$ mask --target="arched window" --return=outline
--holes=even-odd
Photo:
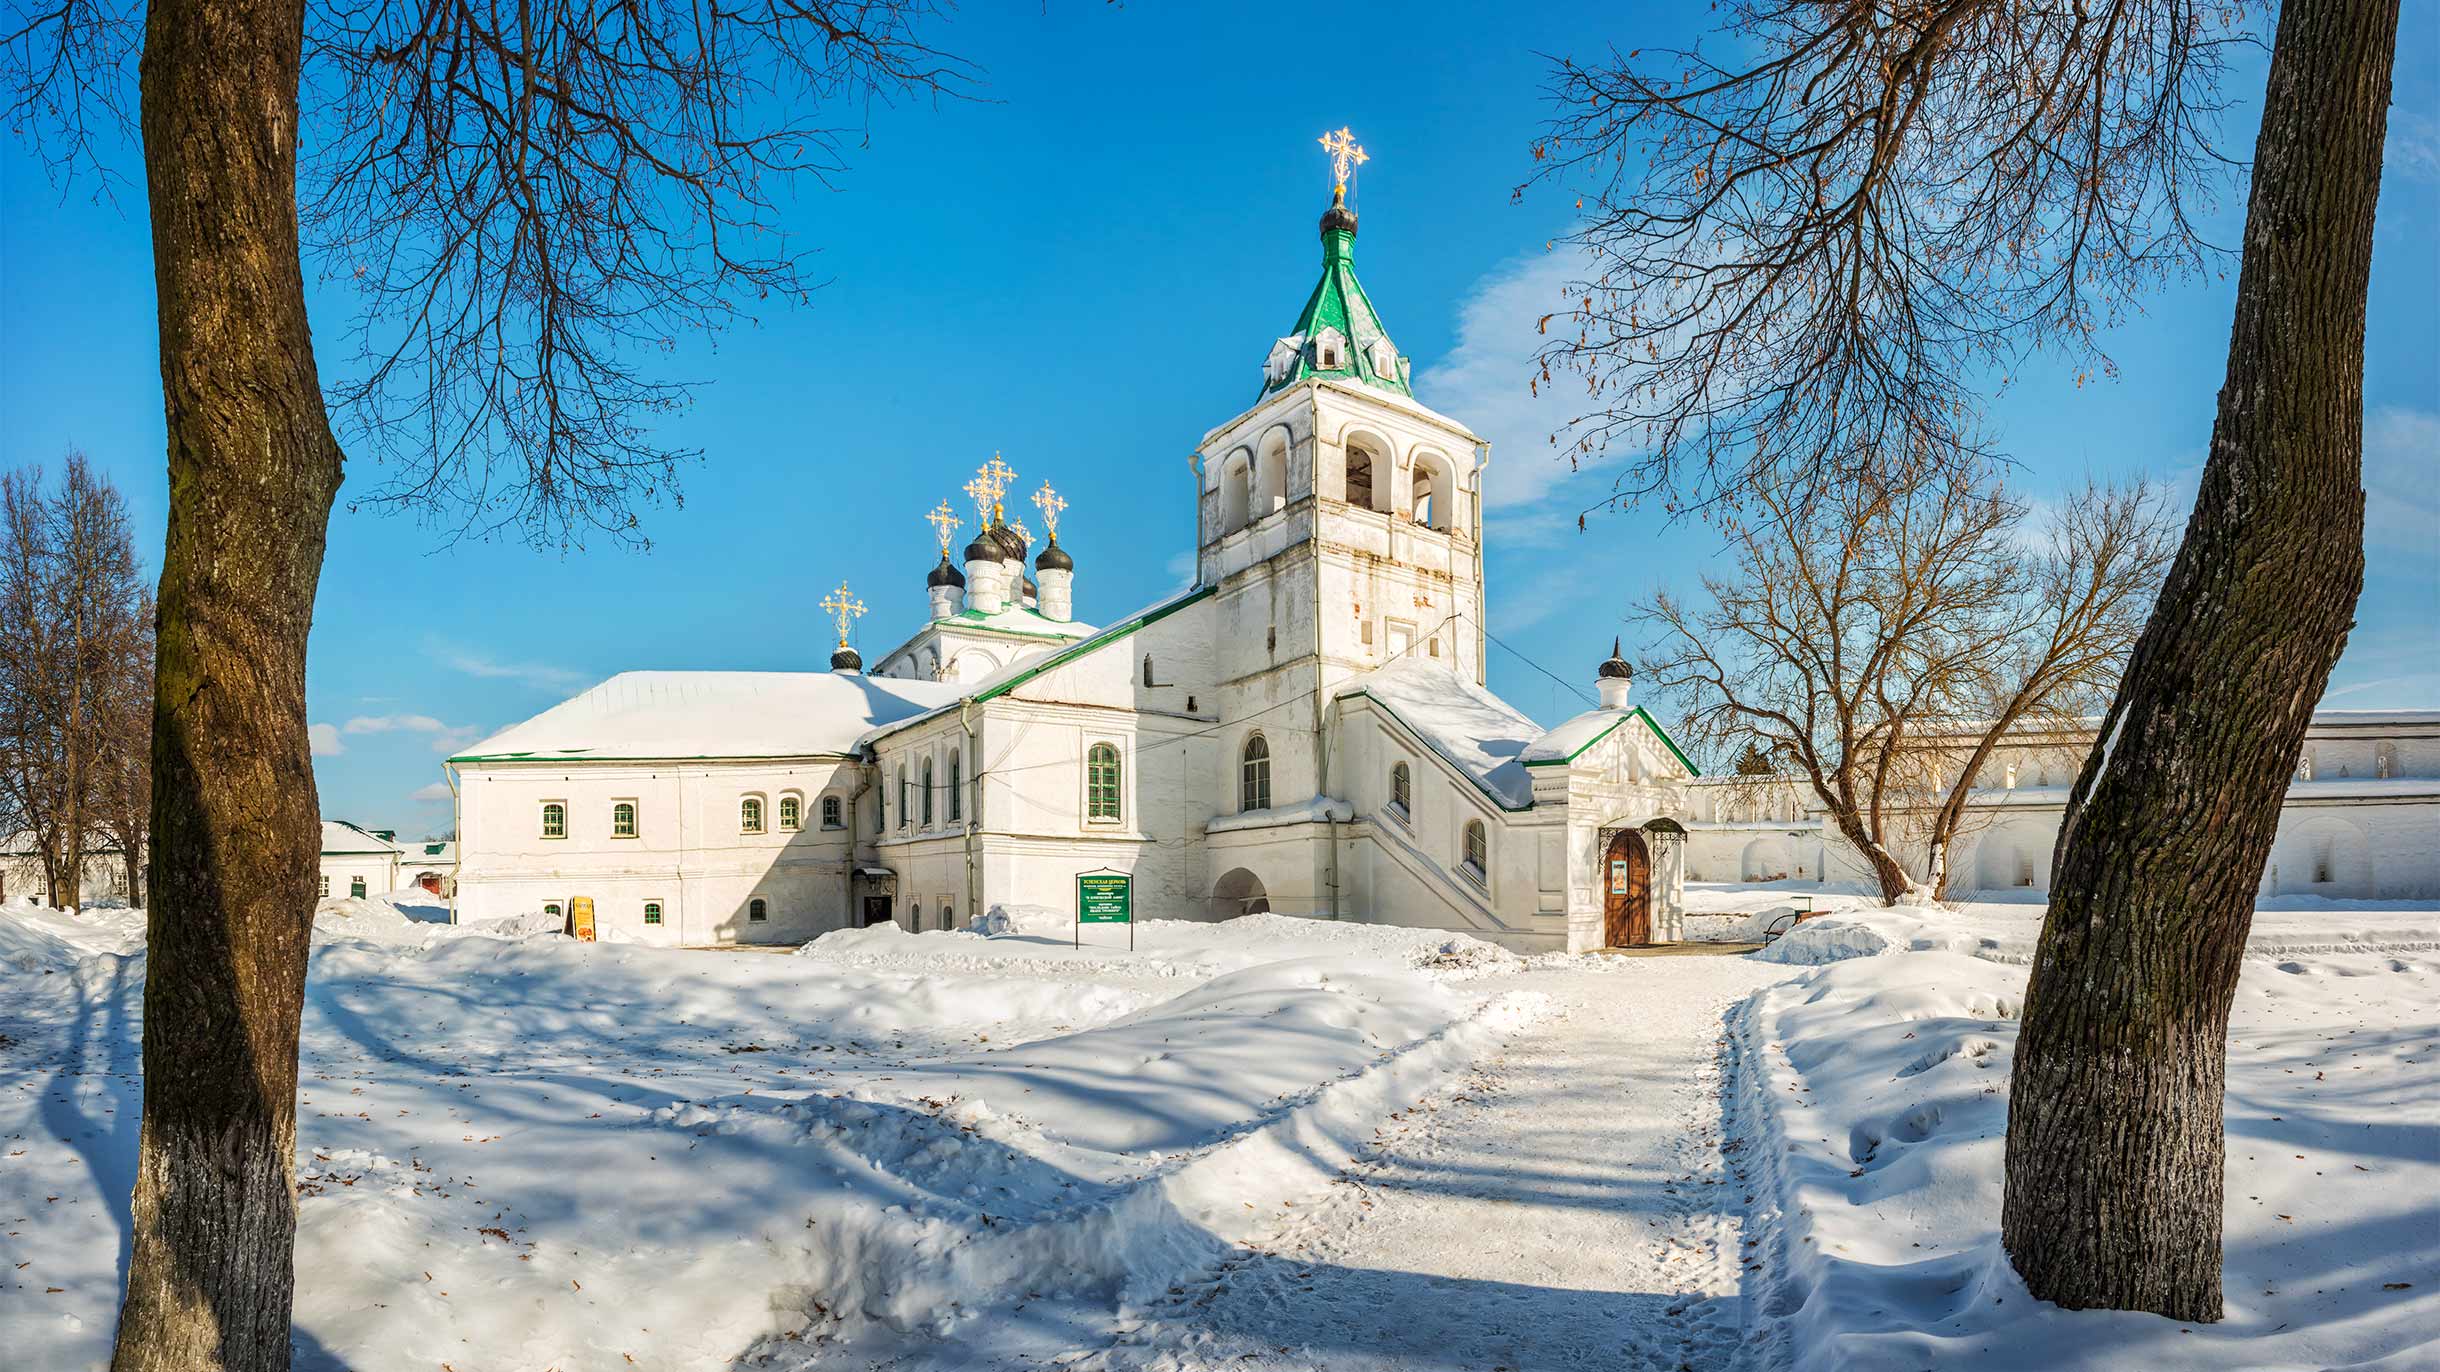
[[[748,917],[750,922],[757,923],[766,922],[768,918],[767,906],[764,899],[758,897],[750,900]]]
[[[558,802],[546,802],[541,808],[541,837],[548,839],[564,839],[567,834],[565,804]]]
[[[1488,856],[1486,827],[1481,820],[1469,820],[1463,830],[1463,857],[1461,870],[1478,882],[1484,881],[1487,876]]]
[[[1142,684],[1147,688],[1156,687],[1153,656],[1147,652],[1142,658]]]
[[[1411,518],[1413,523],[1433,528],[1441,527],[1436,515],[1437,494],[1434,471],[1429,467],[1418,462],[1413,479],[1411,506]]]
[[[926,757],[921,766],[921,822],[926,828],[934,823],[934,767],[931,759]]]
[[[921,931],[923,918],[921,902],[918,900],[911,903],[909,909],[911,927],[917,931]]]
[[[826,795],[821,798],[820,810],[822,827],[827,830],[835,830],[843,827],[841,799],[835,795]]]
[[[637,836],[637,807],[633,802],[621,801],[613,805],[611,821],[611,832],[613,838],[633,838]]]
[[[911,793],[908,773],[906,768],[902,763],[897,770],[897,780],[899,807],[899,826],[905,829],[911,822],[912,813],[911,804]]]
[[[947,778],[947,817],[953,823],[962,821],[962,752],[953,752],[949,758]]]
[[[2295,775],[2295,780],[2301,782],[2311,782],[2314,776],[2314,759],[2311,750],[2307,749],[2300,756]]]
[[[1350,505],[1368,509],[1373,507],[1376,476],[1375,452],[1360,440],[1350,440],[1345,448],[1343,498]]]
[[[1248,464],[1241,452],[1228,458],[1221,473],[1220,488],[1219,532],[1224,536],[1243,528],[1248,521],[1251,496]]]
[[[648,926],[656,926],[663,924],[663,906],[658,902],[646,902],[643,907],[643,923]]]
[[[1087,796],[1087,820],[1115,822],[1121,818],[1120,792],[1122,776],[1119,751],[1114,745],[1105,742],[1095,744],[1089,749],[1086,772]]]
[[[1402,761],[1394,764],[1391,771],[1390,786],[1391,795],[1390,804],[1393,811],[1402,818],[1411,813],[1411,773],[1408,764]]]
[[[765,821],[763,800],[757,796],[746,796],[740,800],[740,831],[746,834],[759,834],[764,832]]]
[[[1267,741],[1257,732],[1246,741],[1241,757],[1240,809],[1249,812],[1269,809],[1271,805],[1271,779],[1270,756]]]
[[[780,796],[778,810],[779,829],[786,832],[792,832],[800,830],[802,826],[802,798],[792,792]]]
[[[1286,500],[1286,473],[1290,439],[1285,428],[1273,428],[1263,439],[1254,465],[1252,518],[1258,520],[1284,507]]]

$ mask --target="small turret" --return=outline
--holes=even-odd
[[[831,656],[830,662],[832,671],[853,674],[861,673],[862,668],[861,655],[851,646],[842,645]]]
[[[1072,620],[1072,588],[1074,565],[1070,555],[1057,544],[1055,533],[1035,562],[1039,612],[1050,621],[1065,623]]]
[[[1001,551],[987,528],[964,549],[966,586],[966,609],[985,615],[996,614],[1006,606]]]
[[[1614,637],[1612,654],[1597,668],[1597,685],[1601,708],[1622,711],[1629,708],[1629,697],[1632,681],[1632,667],[1622,656],[1620,639]]]
[[[930,618],[935,621],[951,617],[957,613],[967,579],[950,560],[945,550],[940,561],[927,576],[927,584]]]

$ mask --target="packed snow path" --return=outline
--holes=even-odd
[[[1226,1368],[1324,1368],[1340,1372],[1722,1368],[1734,1364],[1744,1327],[1742,1219],[1749,1196],[1729,1175],[1724,1116],[1735,1100],[1722,1017],[1739,999],[1795,970],[1728,957],[1605,959],[1590,967],[1514,978],[1552,997],[1558,1010],[1484,1062],[1462,1084],[1391,1121],[1371,1150],[1315,1205],[1289,1209],[1243,1255],[1142,1313],[1117,1346],[1078,1366],[1168,1372]]]

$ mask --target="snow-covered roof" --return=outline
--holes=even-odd
[[[955,684],[832,672],[638,671],[620,674],[455,756],[452,761],[757,758],[845,755],[875,726],[909,718],[958,699],[962,688]]]
[[[1519,758],[1524,764],[1554,763],[1567,761],[1637,713],[1631,709],[1622,710],[1597,707],[1576,715],[1533,741]]]
[[[885,735],[918,722],[964,700],[984,701],[997,697],[1037,675],[1077,659],[1127,637],[1144,626],[1213,593],[1212,588],[1197,586],[1167,596],[1076,643],[1015,662],[976,682],[963,684],[941,683],[948,694],[926,709],[912,712],[894,720],[880,721],[854,741],[857,747],[869,745]]]
[[[1485,689],[1451,670],[1445,661],[1404,657],[1349,682],[1338,692],[1340,699],[1360,695],[1370,698],[1506,809],[1523,809],[1532,806],[1531,782],[1521,763],[1527,746],[1546,733],[1538,724]]]
[[[926,626],[947,626],[967,630],[980,630],[1033,636],[1078,639],[1090,636],[1098,631],[1094,626],[1080,622],[1052,620],[1033,607],[1007,607],[990,615],[971,610],[961,610]]]
[[[397,854],[400,850],[398,845],[354,824],[344,821],[323,820],[320,824],[320,850],[323,855]]]

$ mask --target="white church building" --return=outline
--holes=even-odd
[[[1198,533],[1193,586],[1102,628],[1073,619],[1074,556],[1056,537],[1061,502],[1046,484],[1033,496],[1050,534],[1041,550],[1002,504],[1014,474],[997,456],[967,485],[980,531],[953,557],[962,522],[945,503],[930,516],[943,551],[926,576],[923,621],[867,673],[847,634],[863,607],[841,587],[821,603],[840,619],[840,645],[827,672],[625,672],[448,760],[457,823],[456,918],[568,913],[589,901],[601,938],[672,944],[787,943],[883,920],[918,929],[948,928],[1003,904],[1072,909],[1080,873],[1131,873],[1138,917],[1217,918],[1261,910],[1461,931],[1522,949],[1590,949],[1680,938],[1684,881],[1856,880],[1864,870],[1800,790],[1782,781],[1699,777],[1697,768],[1629,694],[1630,671],[1615,654],[1595,669],[1598,705],[1547,730],[1486,689],[1481,492],[1489,445],[1412,395],[1410,369],[1353,274],[1356,217],[1339,198],[1321,219],[1322,274],[1290,331],[1270,345],[1253,405],[1203,434],[1190,463]],[[2440,895],[2440,714],[2318,715],[2269,870],[2265,892],[2387,897]],[[1991,762],[1953,866],[1951,887],[2045,887],[2059,815],[2090,734],[2020,739]]]
[[[1339,196],[1321,220],[1322,274],[1291,330],[1270,347],[1253,405],[1204,434],[1190,464],[1198,532],[1194,586],[1103,628],[1073,621],[1074,558],[1057,539],[1058,500],[1045,486],[1034,498],[1049,526],[1041,551],[1001,503],[1014,474],[996,457],[968,487],[982,528],[953,560],[954,514],[934,512],[943,556],[926,578],[925,622],[866,673],[844,630],[861,607],[842,588],[822,603],[841,617],[841,649],[820,673],[626,672],[449,760],[458,824],[457,918],[471,920],[591,904],[603,938],[666,943],[791,942],[888,918],[910,928],[945,928],[1001,904],[1070,908],[1079,873],[1130,872],[1141,917],[1220,917],[1260,910],[1461,930],[1519,947],[1581,949],[1677,937],[1690,761],[1629,695],[1625,662],[1598,665],[1598,706],[1548,730],[1486,690],[1481,487],[1489,446],[1462,423],[1415,400],[1410,370],[1352,270],[1357,218]]]

